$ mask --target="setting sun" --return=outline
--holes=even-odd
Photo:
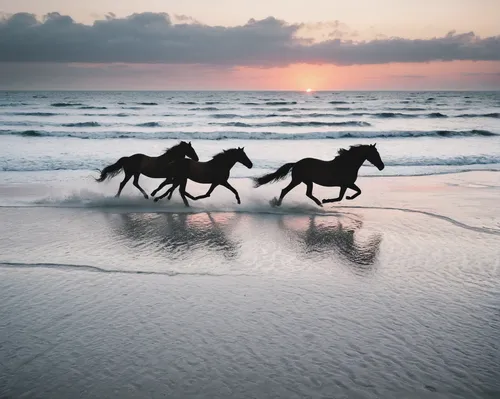
[[[308,93],[312,92],[312,90],[313,89],[309,88],[307,89],[306,90],[307,94]]]

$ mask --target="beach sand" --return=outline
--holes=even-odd
[[[281,208],[272,208],[268,203],[287,182],[252,189],[249,179],[234,179],[230,182],[240,191],[242,205],[237,205],[231,192],[219,187],[210,198],[184,209],[177,192],[171,202],[154,203],[143,199],[134,187],[127,187],[121,199],[112,198],[119,181],[99,186],[80,171],[55,174],[9,180],[7,171],[0,186],[0,397],[53,398],[71,397],[170,398],[212,397],[223,398],[344,398],[482,398],[500,394],[500,206],[500,174],[491,171],[415,177],[375,177],[358,179],[363,194],[355,200],[318,208],[305,195],[305,187],[300,186],[287,196]],[[338,189],[316,188],[317,198],[336,197]],[[150,192],[160,181],[142,179],[140,184]],[[188,190],[197,195],[208,187],[189,184]]]

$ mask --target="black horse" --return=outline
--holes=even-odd
[[[305,183],[307,187],[306,196],[310,198],[320,207],[324,203],[337,202],[342,200],[348,187],[356,192],[354,195],[345,197],[350,201],[360,195],[361,191],[355,183],[357,178],[359,169],[366,159],[380,170],[384,170],[384,164],[380,157],[375,144],[371,145],[363,145],[351,146],[348,150],[344,149],[339,149],[337,157],[330,161],[325,161],[313,158],[305,158],[295,163],[288,163],[280,167],[277,171],[254,179],[255,187],[281,180],[287,176],[290,171],[292,171],[292,180],[288,186],[282,190],[279,199],[274,198],[274,204],[279,206],[287,193],[301,183]],[[340,186],[340,193],[337,198],[325,199],[321,202],[312,194],[314,183],[323,186],[331,187]]]
[[[124,187],[133,175],[134,179],[133,183],[141,192],[147,200],[149,195],[139,186],[139,178],[141,174],[151,178],[165,178],[169,176],[165,174],[165,166],[170,162],[184,158],[186,156],[198,161],[198,156],[190,143],[182,141],[180,143],[168,149],[161,155],[157,157],[152,157],[142,154],[135,154],[131,156],[121,158],[115,163],[104,168],[100,173],[100,177],[95,180],[101,182],[110,179],[118,175],[123,169],[125,176],[119,187],[116,197],[119,197]],[[164,185],[172,181],[167,180]]]
[[[242,148],[232,148],[234,149],[225,150],[216,155],[209,162],[199,162],[185,158],[170,163],[165,169],[166,177],[173,178],[173,186],[162,195],[154,199],[155,202],[167,196],[170,200],[175,189],[179,187],[180,193],[185,205],[189,207],[186,197],[195,200],[209,197],[215,188],[220,185],[230,190],[235,196],[239,205],[241,202],[238,192],[228,182],[230,171],[238,161],[251,170],[253,165]],[[203,184],[212,184],[206,194],[194,197],[185,190],[188,179]],[[150,194],[153,196],[165,185],[165,181],[155,190]]]

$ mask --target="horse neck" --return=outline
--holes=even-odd
[[[357,152],[351,155],[353,156],[343,160],[342,164],[344,165],[351,166],[357,172],[366,160],[366,154],[361,152]],[[336,160],[334,158],[334,160],[332,162]]]
[[[361,153],[357,153],[355,157],[354,157],[352,161],[352,164],[355,168],[357,172],[366,160],[366,154],[363,152],[359,152]]]
[[[185,154],[179,149],[174,149],[173,151],[167,152],[161,155],[159,158],[163,159],[174,160],[184,158]]]
[[[213,163],[217,165],[221,166],[228,169],[229,170],[233,168],[237,161],[235,158],[231,157],[227,157],[227,158],[218,159],[216,160],[212,160]]]

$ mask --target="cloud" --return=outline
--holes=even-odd
[[[402,79],[423,79],[427,77],[424,75],[409,74],[405,74],[403,75],[389,75],[389,78]]]
[[[474,77],[500,77],[500,72],[466,72],[462,73],[463,76]]]
[[[358,34],[356,32],[351,30],[347,25],[337,20],[332,21],[309,23],[302,23],[297,33],[298,36],[303,37],[315,39],[314,42],[324,41],[324,40],[340,38],[351,36],[352,38]]]
[[[231,89],[232,78],[238,69],[218,66],[166,64],[87,64],[73,63],[69,64],[61,63],[23,63],[11,62],[9,63],[0,63],[0,89],[5,90],[135,90],[198,90],[202,88],[207,90],[226,89]],[[249,90],[252,86],[246,86]]]
[[[175,14],[174,17],[175,20],[180,22],[197,24],[201,25],[202,23],[192,17],[181,14]]]
[[[250,19],[246,24],[232,27],[209,26],[185,16],[174,16],[173,20],[168,13],[142,13],[120,18],[111,13],[89,25],[75,22],[71,17],[54,12],[46,15],[40,20],[30,13],[20,13],[0,19],[0,62],[110,63],[135,63],[192,64],[273,67],[298,63],[344,65],[400,63],[463,60],[484,61],[500,61],[500,36],[480,38],[472,32],[461,34],[451,32],[443,37],[430,39],[380,38],[370,41],[357,41],[345,39],[344,26],[338,21],[329,24],[332,35],[320,41],[300,37],[300,31],[306,24],[290,24],[272,17],[261,20]]]

